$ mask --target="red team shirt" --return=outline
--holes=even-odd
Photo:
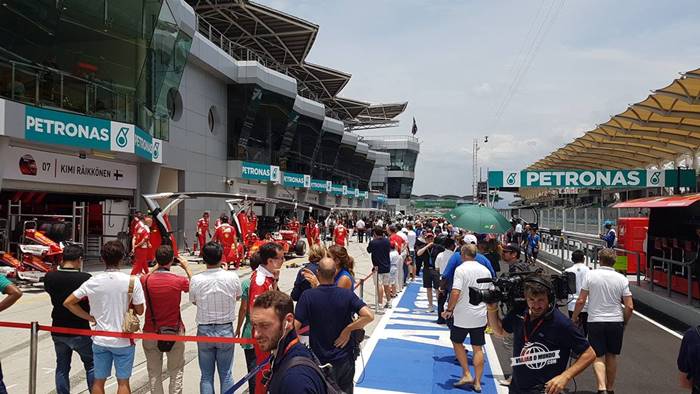
[[[390,241],[391,243],[395,243],[397,246],[396,250],[400,253],[403,248],[405,242],[401,236],[400,236],[396,233],[395,233],[390,236]]]
[[[342,225],[337,225],[334,230],[334,232],[335,244],[341,246],[345,247],[348,233],[348,230]]]
[[[236,231],[234,227],[227,223],[223,223],[217,228],[213,237],[213,240],[217,241],[221,243],[225,249],[232,247],[236,239]]]
[[[197,222],[197,233],[200,235],[204,235],[208,233],[209,229],[209,223],[208,219],[203,218],[199,218]]]
[[[251,274],[248,300],[249,304],[247,310],[252,311],[255,299],[260,295],[275,288],[275,277],[262,265]],[[255,394],[265,394],[267,391],[266,387],[262,384],[262,374],[269,370],[270,366],[268,363],[261,371],[256,374]],[[257,362],[260,363],[268,357],[270,352],[262,352],[256,343],[254,346]],[[254,338],[255,336],[255,330],[253,328],[250,335]]]

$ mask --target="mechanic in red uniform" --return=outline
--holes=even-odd
[[[131,236],[133,237],[137,230],[137,227],[139,224],[144,218],[143,212],[137,210],[134,214],[129,227]]]
[[[131,275],[146,274],[149,272],[148,261],[151,249],[150,240],[150,227],[153,223],[151,218],[147,217],[142,221],[140,220],[135,227],[136,229],[132,238],[132,251],[134,258],[132,265]]]
[[[288,225],[289,230],[294,231],[298,236],[301,225],[295,215],[290,221]]]
[[[261,246],[258,252],[260,256],[260,264],[256,270],[252,272],[250,279],[249,295],[248,300],[248,310],[252,310],[255,299],[260,295],[270,290],[274,290],[278,289],[277,282],[284,259],[284,252],[281,246],[273,242],[269,242]],[[269,364],[256,374],[255,394],[265,394],[267,389],[262,382],[262,376],[270,369]],[[257,343],[254,346],[257,364],[259,365],[271,354],[268,352],[262,352]],[[255,327],[252,327],[251,337],[255,338]]]
[[[340,218],[333,232],[333,239],[335,244],[343,247],[347,247],[348,230],[344,225],[344,221]]]
[[[199,257],[202,257],[202,251],[201,253],[202,246],[206,243],[207,233],[211,237],[211,233],[209,230],[209,219],[210,215],[208,211],[205,211],[200,219],[198,219],[196,226],[197,230],[196,235],[197,233],[197,243],[199,247],[200,251]],[[195,251],[197,250],[197,246],[195,246]]]
[[[249,210],[248,215],[248,222],[250,226],[251,232],[252,233],[256,233],[257,229],[258,219],[256,215],[253,211],[252,206]]]
[[[227,270],[230,263],[235,261],[235,252],[237,249],[237,241],[236,236],[237,236],[235,228],[228,223],[229,218],[225,215],[220,218],[222,223],[216,230],[214,235],[212,241],[222,244],[224,251],[222,255],[222,263],[226,263]],[[235,267],[237,270],[238,266]]]
[[[320,231],[318,227],[314,218],[310,216],[307,222],[305,231],[307,240],[309,246],[316,244],[320,244],[319,235],[320,237]]]

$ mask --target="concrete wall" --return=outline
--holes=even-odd
[[[170,141],[164,145],[166,162],[162,167],[184,170],[184,191],[201,191],[224,192],[229,191],[225,181],[227,177],[227,153],[226,149],[227,117],[227,105],[226,82],[194,62],[190,61],[185,69],[180,88],[183,104],[182,116],[176,121],[170,120]],[[209,210],[214,219],[227,210],[225,202],[220,199],[197,199],[184,202],[185,228],[191,245],[195,232],[195,223],[204,210]],[[215,110],[215,123],[213,132],[209,130],[208,114],[212,105]]]

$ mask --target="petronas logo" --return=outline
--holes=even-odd
[[[650,185],[658,185],[660,181],[660,177],[661,173],[657,171],[658,172],[654,172],[650,178]]]
[[[130,129],[126,127],[122,127],[118,132],[117,139],[116,137],[116,142],[117,146],[121,148],[125,148],[127,145],[128,141],[128,137],[127,137],[129,130]]]
[[[506,183],[509,185],[514,185],[516,180],[516,173],[510,173],[508,177],[507,178]]]

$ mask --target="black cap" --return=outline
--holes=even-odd
[[[515,243],[509,243],[502,249],[505,251],[509,251],[517,253],[520,253],[521,251],[520,247]]]

